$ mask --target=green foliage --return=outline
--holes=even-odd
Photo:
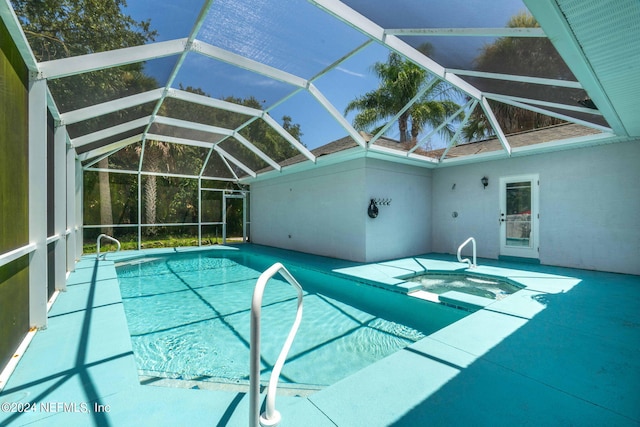
[[[111,193],[111,206],[113,213],[113,222],[116,224],[135,224],[138,222],[137,201],[137,176],[128,174],[109,173],[109,186]],[[83,193],[84,205],[83,219],[85,225],[101,225],[100,208],[101,200],[99,187],[98,172],[89,171],[85,171],[84,176],[84,195]]]
[[[543,77],[564,80],[573,80],[573,75],[552,44],[547,38],[502,37],[497,39],[494,43],[484,46],[480,54],[475,60],[474,69],[479,71],[499,73],[513,75]],[[502,130],[506,134],[548,126],[564,122],[562,120],[490,100],[489,104]],[[493,135],[493,130],[484,113],[477,108],[469,120],[463,131],[463,135],[469,140],[483,139]],[[531,84],[494,80],[492,90],[497,93],[526,93]],[[522,12],[512,17],[506,25],[510,28],[536,28],[540,26],[532,15]],[[536,88],[535,97],[539,99],[549,99],[555,88],[541,85]]]
[[[12,0],[12,4],[36,57],[39,62],[141,45],[154,40],[156,33],[151,28],[150,21],[136,21],[126,14],[126,0]],[[140,185],[136,174],[124,174],[85,172],[84,183],[84,224],[137,224],[139,220],[138,204],[139,184],[142,188],[142,207],[146,223],[169,223],[198,222],[198,180],[161,176],[143,176]],[[49,81],[49,86],[60,111],[65,112],[129,95],[144,92],[159,86],[158,82],[144,73],[144,62],[101,70]],[[99,164],[100,168],[132,170],[137,171],[141,157],[143,170],[147,172],[200,176],[209,150],[198,147],[147,140],[143,143],[126,147]],[[229,129],[237,129],[253,118],[224,110],[167,98],[157,114]],[[242,129],[240,133],[266,154],[279,161],[299,153],[277,132],[261,119],[256,119]],[[119,124],[148,114],[149,105],[143,105],[68,126],[69,134],[82,135]],[[231,136],[220,145],[254,171],[264,168],[266,163]],[[253,97],[245,99],[230,97],[224,100],[262,110],[263,105]],[[283,127],[298,139],[302,134],[299,125],[293,123],[291,117],[283,117]],[[193,139],[217,143],[216,137],[194,131]],[[180,88],[194,93],[207,96],[201,88]],[[246,173],[237,167],[234,171],[239,177]]]
[[[137,22],[123,12],[127,2],[122,0],[12,0],[12,4],[36,58],[39,62],[133,46],[141,45],[154,39],[156,33],[150,29],[150,21]],[[138,63],[125,66],[50,81],[49,85],[60,110],[67,111],[119,97],[124,94],[156,87],[155,81],[143,74],[143,64]]]
[[[433,78],[422,68],[408,60],[403,60],[401,56],[391,52],[386,63],[375,63],[372,68],[380,80],[379,87],[355,99],[348,104],[345,110],[345,114],[355,110],[360,111],[354,118],[353,124],[356,129],[367,131],[374,134],[387,125],[386,121],[398,113],[428,85],[432,83]],[[443,81],[438,81],[413,103],[398,119],[398,124],[400,135],[400,142],[409,142],[416,143],[419,133],[426,128],[435,128],[460,107],[452,98],[457,93],[454,88]],[[451,137],[454,131],[453,123],[450,123],[439,131],[443,137]]]

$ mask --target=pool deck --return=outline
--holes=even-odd
[[[482,425],[581,425],[640,426],[640,276],[635,276],[480,259],[476,273],[507,277],[527,287],[515,294],[482,308],[459,321],[309,397],[278,396],[276,406],[283,416],[282,426],[349,426]],[[248,426],[248,398],[244,392],[160,387],[139,383],[113,260],[117,258],[110,254],[105,261],[96,262],[95,257],[84,257],[69,276],[66,292],[61,292],[49,312],[48,328],[37,332],[0,395],[0,425],[95,426]],[[313,258],[314,267],[403,290],[402,276],[423,271],[455,271],[465,268],[448,255],[429,254],[422,256],[365,265],[324,258]],[[16,413],[17,404],[36,403],[34,410]],[[306,254],[296,254],[299,262],[305,262]]]

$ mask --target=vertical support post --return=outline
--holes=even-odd
[[[47,322],[47,216],[47,163],[46,159],[47,123],[46,80],[31,78],[29,85],[29,238],[31,243],[36,245],[36,249],[31,253],[29,263],[29,319],[30,327],[46,328]]]
[[[222,197],[222,223],[223,221],[222,228],[222,244],[226,246],[227,228],[227,213],[226,215],[227,210],[226,206],[227,200],[226,194],[223,190]]]
[[[138,225],[137,229],[138,233],[137,242],[137,249],[141,251],[142,225],[142,201],[141,203],[142,191],[141,187],[142,185],[142,179],[140,170],[139,169],[137,174],[138,182],[138,189],[137,193],[138,195],[137,199],[138,213]]]
[[[198,177],[198,246],[201,247],[202,245],[202,181],[201,177]]]
[[[54,184],[55,190],[54,211],[54,231],[59,237],[55,245],[55,288],[61,290],[66,290],[66,264],[65,260],[67,251],[65,234],[66,228],[66,193],[64,190],[66,186],[66,169],[64,166],[66,162],[66,128],[62,126],[55,127],[54,138]]]
[[[75,168],[74,168],[76,176],[75,181],[75,195],[74,199],[75,205],[75,220],[74,227],[76,231],[76,259],[80,259],[83,253],[83,246],[84,242],[83,235],[83,186],[84,188],[83,179],[83,171],[81,161],[76,158],[75,161]]]
[[[243,210],[242,208],[243,214],[243,243],[247,243],[247,193],[245,192],[244,191],[242,201],[243,199]]]
[[[66,146],[66,229],[70,230],[70,234],[66,236],[66,268],[69,273],[75,270],[76,252],[76,223],[77,225],[76,214],[76,153],[74,148],[70,146]]]

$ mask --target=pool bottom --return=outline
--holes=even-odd
[[[248,366],[249,304],[253,288],[262,268],[271,261],[252,254],[239,254],[222,257],[204,253],[196,257],[182,258],[173,256],[151,262],[122,264],[118,272],[123,300],[142,383],[177,387],[246,390]],[[432,331],[463,317],[454,310],[447,311],[451,317],[421,331],[384,319],[403,308],[402,316],[433,320],[420,304],[418,309],[413,299],[327,274],[319,275],[293,264],[289,269],[307,290],[302,325],[281,376],[281,385],[292,395],[306,395],[325,387],[419,340]],[[266,382],[295,312],[295,291],[283,281],[272,279],[267,287],[263,309],[263,364],[261,381]],[[343,294],[336,299],[326,296],[325,289],[337,288]],[[353,307],[363,305],[374,308],[370,311]],[[321,379],[315,378],[319,371],[325,376]]]

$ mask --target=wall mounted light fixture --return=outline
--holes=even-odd
[[[485,175],[482,179],[481,177],[481,181],[483,185],[483,187],[485,190],[488,185],[488,179]]]

